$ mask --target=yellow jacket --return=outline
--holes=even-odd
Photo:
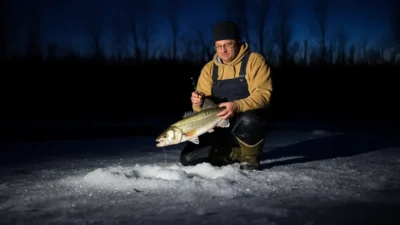
[[[272,82],[270,74],[270,69],[262,55],[251,51],[246,70],[246,78],[250,95],[246,98],[235,101],[238,107],[238,112],[242,112],[263,107],[269,103],[270,101],[272,90]],[[212,88],[213,80],[212,81],[213,67],[214,62],[218,67],[218,80],[230,79],[239,77],[241,62],[245,55],[250,51],[247,43],[244,43],[241,47],[239,54],[233,61],[228,64],[221,64],[217,59],[217,54],[214,55],[213,59],[202,68],[197,84],[196,90],[205,94],[205,96],[210,96],[212,92]],[[194,111],[200,111],[199,107],[192,105]]]

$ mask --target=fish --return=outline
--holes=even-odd
[[[155,145],[158,147],[162,147],[179,144],[187,141],[191,142],[195,144],[199,144],[199,136],[200,136],[206,133],[210,133],[214,132],[214,128],[218,127],[223,128],[228,128],[230,125],[229,119],[225,120],[218,117],[217,114],[225,109],[225,107],[220,107],[214,102],[210,98],[205,98],[204,101],[203,106],[200,111],[196,112],[188,112],[184,114],[183,119],[176,122],[171,125],[160,134],[156,139],[157,144]]]

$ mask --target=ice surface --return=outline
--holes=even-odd
[[[16,142],[1,146],[9,151],[16,151],[22,149],[26,152],[53,152],[52,157],[38,158],[29,163],[4,165],[1,167],[0,188],[0,224],[220,224],[360,224],[398,224],[399,220],[398,214],[400,195],[400,162],[399,141],[396,135],[364,133],[338,133],[321,130],[306,132],[298,132],[288,130],[272,132],[268,135],[262,171],[241,171],[238,164],[221,167],[214,167],[206,163],[193,166],[183,167],[179,162],[179,155],[182,145],[165,148],[167,159],[161,148],[155,148],[154,137],[102,139],[87,141]],[[71,150],[72,154],[57,154]]]

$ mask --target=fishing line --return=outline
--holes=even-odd
[[[167,164],[167,155],[164,147],[162,147],[162,148],[164,152],[165,163],[164,161],[165,165]]]

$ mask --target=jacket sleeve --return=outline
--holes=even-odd
[[[257,53],[252,53],[249,59],[246,75],[246,79],[248,84],[248,88],[250,95],[249,97],[235,101],[238,107],[237,112],[243,112],[249,110],[265,107],[269,104],[273,88],[272,87],[272,82],[270,74],[271,73],[270,68],[267,64],[263,56]]]
[[[210,96],[212,92],[212,70],[213,62],[209,62],[203,67],[199,76],[197,83],[196,91],[198,91],[204,93],[205,96]],[[196,111],[200,111],[201,108],[194,105],[192,105],[193,110]]]

